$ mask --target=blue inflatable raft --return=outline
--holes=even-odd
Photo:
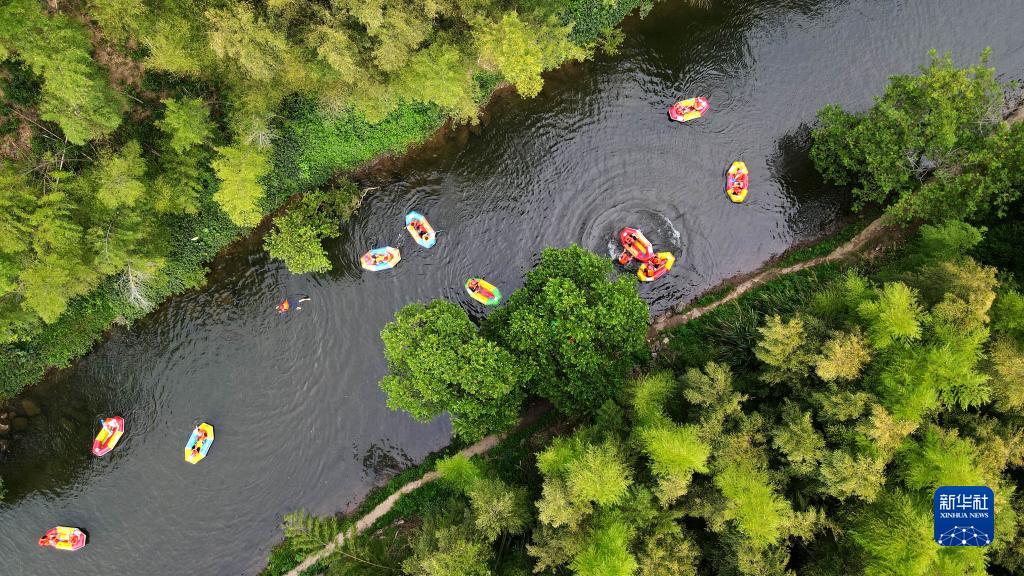
[[[421,246],[425,248],[431,248],[436,242],[436,233],[430,224],[423,215],[415,211],[411,211],[405,216],[406,229],[415,241]]]

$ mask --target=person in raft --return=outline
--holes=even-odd
[[[737,195],[741,194],[743,190],[742,182],[737,178],[733,183],[732,187],[730,191],[732,194]]]
[[[647,261],[647,265],[644,270],[645,270],[645,275],[649,277],[653,277],[657,271],[665,265],[665,260],[656,255],[654,255]]]
[[[424,224],[418,219],[413,219],[410,223],[413,228],[417,233],[421,239],[425,240],[429,237],[429,232]]]
[[[468,285],[469,289],[474,292],[479,292],[479,283],[476,279],[473,279],[469,280]]]
[[[60,542],[60,541],[55,530],[46,534],[38,541],[39,546],[47,546],[56,547]]]
[[[195,443],[191,451],[193,457],[197,457],[207,436],[206,431],[201,428],[197,426],[196,429],[197,434],[197,438]]]
[[[373,266],[387,261],[390,259],[390,255],[386,253],[374,253],[371,257]]]

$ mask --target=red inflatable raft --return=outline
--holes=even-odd
[[[640,230],[628,227],[621,229],[619,234],[619,238],[623,247],[623,251],[618,260],[620,264],[625,265],[629,263],[634,258],[641,262],[645,262],[654,255],[653,246]]]
[[[102,419],[102,427],[100,431],[94,439],[91,450],[93,455],[99,457],[104,455],[111,451],[122,437],[124,429],[124,421],[122,417],[118,416]]]
[[[707,98],[700,96],[681,101],[674,104],[668,110],[669,117],[673,120],[679,122],[685,122],[702,117],[710,108]]]
[[[57,526],[47,531],[43,537],[38,542],[40,547],[51,547],[60,550],[75,551],[80,549],[85,546],[87,539],[86,535],[81,529],[74,527]]]

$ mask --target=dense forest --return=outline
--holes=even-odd
[[[820,110],[809,153],[826,181],[851,187],[858,206],[880,206],[891,221],[906,223],[879,256],[824,265],[781,277],[666,333],[658,355],[646,348],[647,312],[631,277],[614,275],[610,261],[577,247],[546,249],[520,289],[478,326],[459,307],[444,301],[408,304],[381,333],[391,373],[380,382],[390,405],[424,421],[448,411],[456,435],[465,441],[512,428],[528,399],[545,399],[555,407],[551,418],[513,434],[490,454],[470,459],[458,455],[428,463],[442,478],[402,498],[393,510],[308,572],[336,575],[405,574],[411,576],[565,574],[584,576],[668,575],[949,576],[1020,573],[1024,568],[1023,501],[1017,492],[1024,463],[1024,307],[1019,250],[1013,243],[1022,222],[1019,167],[1024,165],[1020,124],[1005,123],[1006,93],[985,61],[963,70],[935,54],[920,74],[895,77],[870,110],[853,114],[833,105]],[[940,547],[932,537],[932,493],[944,485],[986,485],[995,492],[996,537],[987,547]],[[286,540],[272,556],[267,574],[279,574],[346,527],[348,522],[298,513],[285,517]]]
[[[330,265],[320,244],[357,205],[361,192],[335,175],[383,153],[401,151],[435,131],[447,119],[476,123],[478,110],[499,83],[510,83],[525,98],[539,93],[544,72],[567,60],[588,58],[598,48],[612,52],[622,39],[615,27],[628,13],[649,11],[652,0],[489,1],[343,0],[321,2],[206,0],[1,0],[0,11],[0,396],[9,396],[38,379],[47,367],[64,365],[86,351],[106,327],[136,320],[167,296],[203,283],[205,262],[296,194],[309,192],[290,212],[278,217],[265,245],[295,272],[325,271]]]

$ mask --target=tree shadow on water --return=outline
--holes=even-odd
[[[786,222],[797,240],[813,239],[835,226],[841,217],[849,213],[852,205],[852,196],[849,189],[838,187],[825,183],[810,156],[812,127],[802,123],[797,129],[786,134],[777,140],[775,151],[769,156],[767,161],[770,173],[787,198]]]

